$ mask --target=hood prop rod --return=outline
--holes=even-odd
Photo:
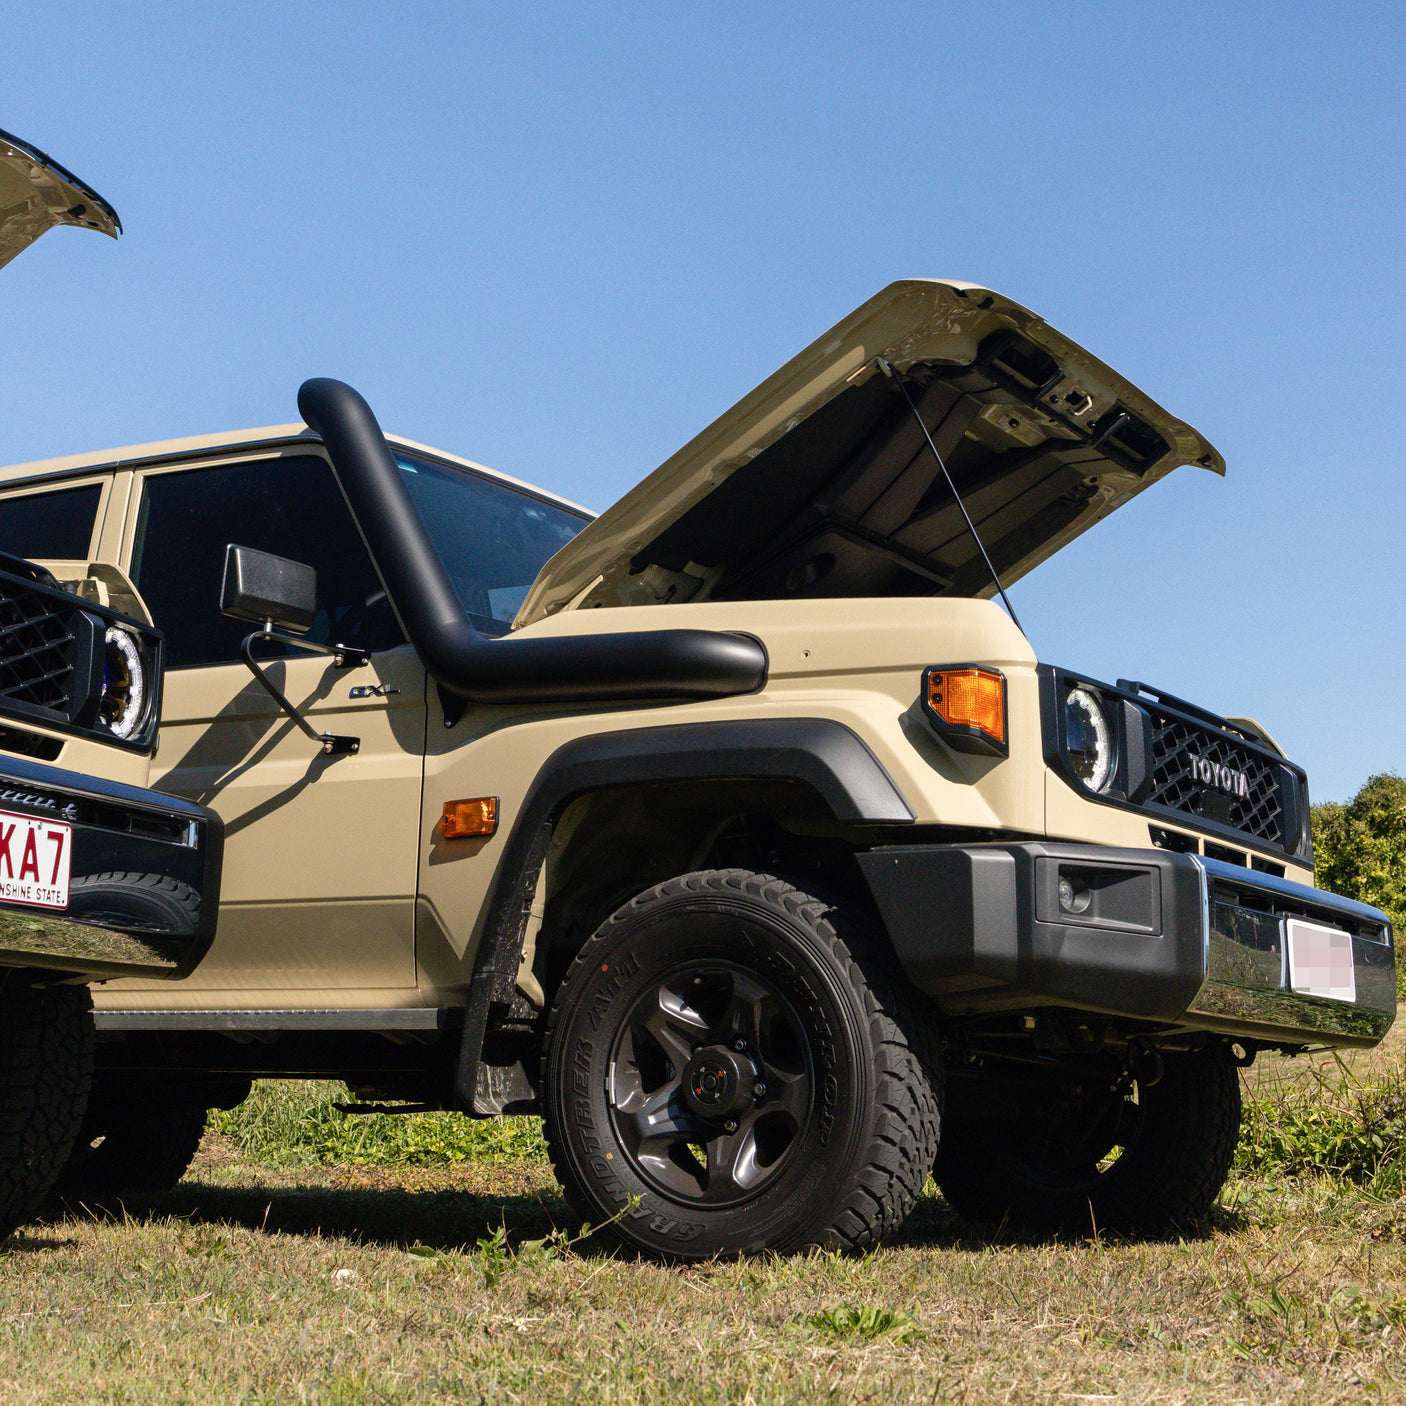
[[[1017,628],[1024,632],[997,571],[939,450],[921,415],[901,373],[885,359],[879,357],[877,364],[884,375],[896,384],[903,395],[961,512],[973,539],[976,543],[1007,612]]]

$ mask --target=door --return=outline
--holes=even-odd
[[[426,712],[426,673],[401,632],[326,461],[303,446],[201,465],[139,472],[126,534],[131,573],[168,646],[160,749],[151,779],[154,787],[210,805],[226,823],[226,847],[219,928],[213,948],[192,978],[180,984],[115,982],[98,1001],[103,1007],[321,1009],[382,1008],[417,1004],[414,917]],[[373,653],[369,666],[341,670],[326,656],[260,648],[271,678],[317,731],[357,736],[356,754],[326,757],[257,684],[238,653],[250,626],[219,614],[219,596],[226,546],[232,542],[311,564],[318,573],[318,611],[309,641],[356,645]]]

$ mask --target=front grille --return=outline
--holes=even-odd
[[[0,581],[0,699],[68,715],[72,672],[72,651],[75,638],[69,626],[75,614],[74,606],[53,598],[57,593],[32,590],[12,579]]]
[[[1288,761],[1254,725],[1225,719],[1159,689],[1121,679],[1113,687],[1063,669],[1040,666],[1043,734],[1046,761],[1067,784],[1086,798],[1143,812],[1151,823],[1152,844],[1165,849],[1206,853],[1240,865],[1256,862],[1245,851],[1268,849],[1311,866],[1307,780],[1301,768]],[[1114,754],[1113,770],[1096,792],[1088,787],[1090,739],[1068,700],[1079,689],[1100,700]],[[1156,824],[1164,818],[1198,833],[1193,838]]]
[[[159,633],[95,600],[89,600],[62,585],[43,567],[0,551],[0,716],[43,728],[87,735],[107,744],[150,752],[159,716],[163,643]],[[105,639],[114,624],[135,640],[146,677],[146,712],[138,729],[131,737],[117,738],[102,715],[103,701],[113,687],[119,696],[121,681],[110,682]],[[17,746],[0,736],[0,751],[44,756],[27,745]]]
[[[1281,848],[1286,841],[1280,779],[1280,769],[1255,748],[1240,744],[1232,735],[1144,703],[1151,722],[1153,771],[1146,802],[1201,820],[1209,820]],[[1225,785],[1207,784],[1206,771],[1222,776]],[[1242,791],[1238,779],[1243,776],[1245,784]]]

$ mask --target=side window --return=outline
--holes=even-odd
[[[147,476],[143,482],[131,573],[157,624],[166,634],[168,668],[238,662],[240,643],[251,627],[219,613],[219,599],[226,548],[232,542],[313,565],[318,577],[318,614],[306,638],[315,642],[351,644],[374,651],[399,645],[404,639],[328,464],[317,456],[290,456]]]
[[[101,492],[101,484],[87,484],[82,486],[0,499],[0,550],[24,558],[77,560],[88,558]]]

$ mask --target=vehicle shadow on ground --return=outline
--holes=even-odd
[[[362,1244],[395,1247],[421,1246],[445,1252],[471,1249],[502,1231],[508,1248],[562,1230],[574,1238],[583,1227],[563,1199],[550,1191],[493,1195],[456,1188],[421,1189],[378,1186],[225,1186],[188,1179],[167,1194],[93,1197],[53,1201],[43,1221],[24,1236],[32,1249],[52,1245],[73,1221],[150,1222],[169,1220],[242,1228],[261,1233],[343,1238]],[[1056,1231],[973,1225],[960,1219],[939,1196],[924,1195],[901,1230],[885,1242],[891,1248],[985,1251],[994,1245],[1008,1246],[1149,1243],[1204,1240],[1241,1231],[1249,1223],[1237,1212],[1218,1207],[1201,1223],[1175,1231],[1132,1238],[1079,1227]],[[578,1253],[622,1254],[592,1236],[576,1245]]]
[[[1208,1216],[1193,1224],[1134,1234],[1122,1234],[1098,1228],[1091,1217],[1087,1225],[1074,1224],[1061,1227],[1032,1228],[1009,1225],[978,1225],[962,1220],[940,1196],[928,1195],[922,1197],[899,1232],[885,1242],[896,1247],[970,1249],[976,1252],[993,1246],[1080,1245],[1152,1244],[1200,1241],[1237,1233],[1248,1227],[1249,1221],[1237,1211],[1214,1205]]]
[[[152,1222],[175,1219],[191,1224],[214,1224],[264,1233],[344,1238],[364,1244],[407,1247],[417,1245],[447,1252],[473,1246],[503,1229],[509,1245],[546,1236],[558,1227],[579,1230],[563,1200],[527,1194],[485,1195],[456,1189],[422,1190],[314,1186],[300,1187],[228,1187],[188,1180],[160,1195],[89,1196],[57,1199],[48,1206],[42,1222],[30,1229],[33,1237],[63,1235],[64,1226],[75,1221]]]

